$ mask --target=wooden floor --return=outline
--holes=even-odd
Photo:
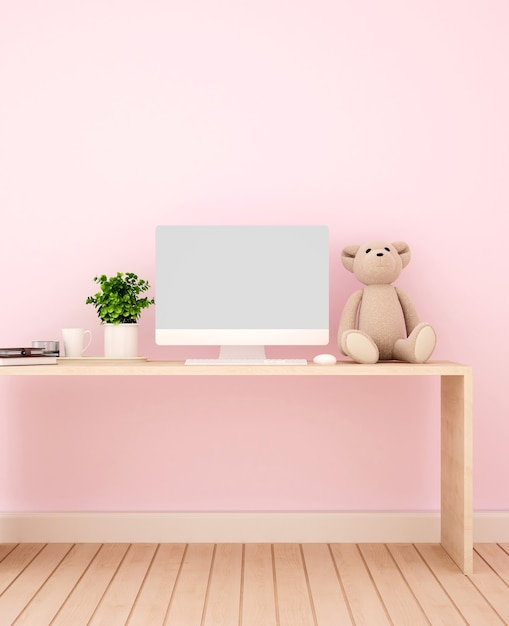
[[[93,625],[168,626],[312,626],[355,625],[380,626],[387,624],[416,626],[422,624],[451,626],[468,624],[483,626],[509,624],[509,544],[479,544],[475,546],[474,575],[464,576],[437,544],[83,544],[55,544],[0,544],[0,625],[67,626]]]

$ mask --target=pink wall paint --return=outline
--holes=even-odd
[[[509,135],[508,4],[500,1],[363,2],[216,1],[78,2],[21,0],[3,8],[0,26],[0,204],[2,215],[0,345],[24,344],[39,338],[59,338],[62,326],[85,326],[95,333],[90,354],[102,354],[102,336],[94,311],[83,302],[94,289],[93,275],[123,270],[154,280],[154,227],[160,223],[325,223],[331,232],[332,330],[329,351],[336,353],[335,330],[342,305],[358,284],[340,265],[341,247],[375,238],[404,239],[412,246],[413,258],[397,283],[412,295],[422,318],[433,323],[440,337],[434,357],[472,363],[475,375],[475,509],[509,509],[509,411],[505,362],[508,349],[507,258]],[[241,380],[0,379],[0,510],[260,510],[437,509],[439,498],[438,402],[436,381]],[[142,317],[141,351],[150,358],[173,359],[195,354],[196,350],[154,346],[154,310]],[[276,355],[314,356],[315,349],[272,351]]]

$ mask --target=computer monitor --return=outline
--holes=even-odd
[[[286,226],[274,225],[161,225],[156,228],[155,337],[157,345],[220,346],[219,358],[265,358],[265,345],[277,346],[326,345],[329,341],[329,236],[327,226],[309,225]]]

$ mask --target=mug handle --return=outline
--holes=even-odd
[[[88,341],[84,347],[82,351],[82,355],[90,345],[92,340],[92,334],[90,330],[86,330],[85,329],[84,334],[86,337],[88,333]]]

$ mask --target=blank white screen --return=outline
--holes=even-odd
[[[323,226],[166,226],[156,227],[156,329],[271,329],[328,329],[329,303],[329,265],[328,228]]]

